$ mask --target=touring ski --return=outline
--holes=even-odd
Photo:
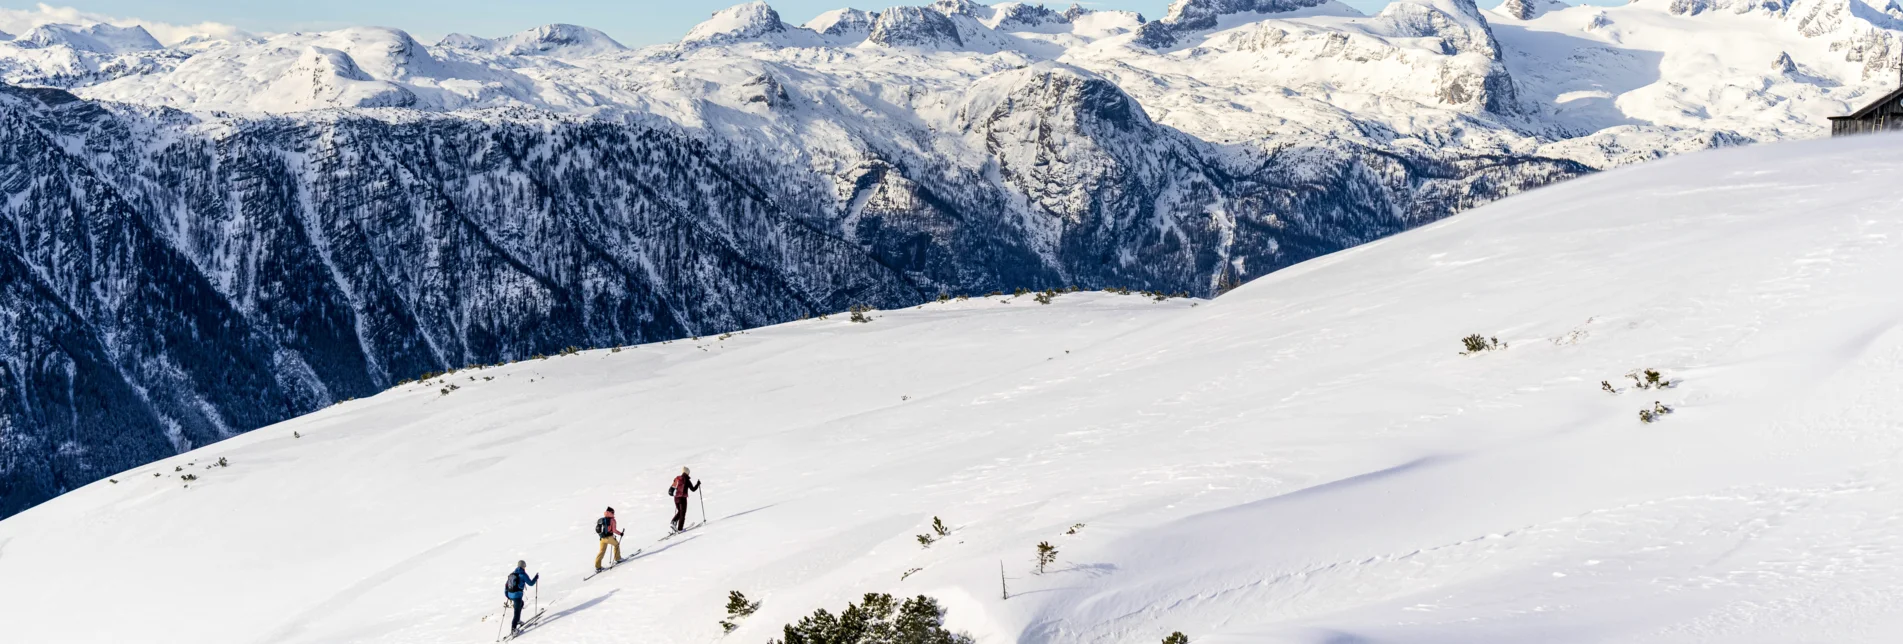
[[[584,577],[584,581],[591,579],[639,556],[644,551],[639,549],[605,567]]]
[[[528,619],[523,621],[519,628],[514,629],[511,633],[500,640],[505,642],[510,641],[520,636],[539,624],[541,619],[546,613],[546,607]]]
[[[705,521],[691,524],[678,531],[673,531],[663,537],[658,541],[665,541],[675,536],[692,530],[705,524]]]

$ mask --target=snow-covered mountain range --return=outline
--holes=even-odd
[[[947,626],[986,644],[1153,644],[1180,630],[1195,644],[1334,644],[1355,643],[1890,644],[1903,629],[1903,301],[1899,301],[1903,136],[1772,144],[1680,156],[1523,194],[1261,278],[1213,301],[1092,292],[960,299],[874,313],[863,325],[841,315],[692,340],[604,349],[440,375],[113,475],[0,522],[0,589],[9,642],[465,644],[496,639],[504,574],[525,559],[546,617],[521,644],[761,644],[818,608],[836,615],[864,592],[937,598]],[[705,526],[660,543],[673,507],[662,491],[684,464],[704,486],[688,512]],[[630,561],[592,580],[595,520],[615,507]],[[746,618],[722,610],[733,590],[761,604]],[[1497,336],[1499,346],[1463,354],[1466,335]],[[1041,575],[1032,554],[1042,541],[1058,551]]]
[[[0,42],[0,262],[10,317],[1,318],[0,516],[113,471],[440,369],[586,347],[722,332],[866,305],[891,308],[949,294],[1064,286],[1121,286],[1200,294],[1534,187],[1674,152],[1822,134],[1824,120],[1896,84],[1903,10],[1851,0],[1781,4],[1647,0],[1608,9],[1516,1],[1488,11],[1467,0],[1401,0],[1370,16],[1329,0],[1181,0],[1157,21],[1126,12],[943,0],[928,6],[832,11],[797,25],[761,2],[724,9],[674,43],[631,49],[585,26],[552,25],[502,37],[453,35],[429,46],[395,29],[188,37],[162,44],[143,28],[118,24],[40,24]]]

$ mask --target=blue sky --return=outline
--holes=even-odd
[[[715,10],[740,3],[736,0],[542,0],[538,1],[466,0],[50,0],[45,3],[89,12],[180,24],[220,21],[249,31],[272,32],[332,29],[345,26],[370,25],[402,28],[428,43],[453,31],[493,37],[548,23],[574,23],[603,30],[625,44],[642,45],[675,40]],[[849,6],[871,10],[893,5],[924,5],[932,0],[768,0],[788,22],[801,23],[824,11]],[[1170,0],[1104,0],[1081,3],[1088,7],[1138,11],[1151,18],[1163,16]],[[35,0],[0,0],[0,7],[31,10],[39,3]],[[1351,0],[1347,3],[1365,10],[1385,4],[1384,0]],[[1044,2],[1057,10],[1069,6],[1069,0]],[[1496,0],[1480,0],[1483,6],[1497,4]]]

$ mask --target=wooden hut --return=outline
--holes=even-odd
[[[1832,137],[1896,130],[1903,130],[1903,88],[1899,88],[1858,110],[1846,116],[1829,117]]]

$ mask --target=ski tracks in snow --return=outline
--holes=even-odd
[[[259,640],[260,644],[296,641],[314,619],[330,616],[367,593],[401,575],[428,560],[446,553],[466,540],[479,534],[473,532],[446,540],[418,554],[366,576],[360,581],[337,593],[327,600],[293,617],[284,624]],[[311,641],[323,641],[328,637],[317,637]],[[404,623],[397,620],[390,620],[391,623]]]

